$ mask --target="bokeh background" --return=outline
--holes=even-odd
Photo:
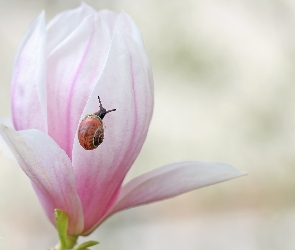
[[[202,160],[227,162],[248,173],[248,176],[195,191],[170,200],[126,211],[111,218],[89,237],[102,243],[93,249],[112,250],[116,249],[167,250],[181,249],[192,250],[250,250],[295,249],[295,106],[294,90],[295,68],[295,0],[190,0],[174,1],[138,0],[88,0],[84,1],[97,9],[107,8],[117,11],[124,10],[134,19],[144,37],[147,52],[152,63],[155,82],[155,111],[147,140],[127,179],[171,162],[186,160]],[[1,144],[0,157],[0,250],[23,249],[47,249],[57,243],[56,231],[47,220],[35,196],[29,180]],[[21,37],[32,20],[45,8],[47,21],[60,11],[79,6],[79,0],[0,0],[0,117],[10,117],[10,84],[13,61]]]

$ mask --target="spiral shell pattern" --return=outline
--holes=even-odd
[[[81,146],[86,150],[92,150],[96,148],[103,142],[104,136],[104,131],[103,122],[101,118],[98,116],[93,114],[91,115],[86,115],[84,119],[81,122],[78,129],[78,139]]]

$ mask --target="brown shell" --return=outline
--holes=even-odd
[[[81,122],[78,129],[78,139],[80,144],[84,149],[88,150],[92,150],[98,147],[103,141],[104,137],[104,133],[103,122],[100,117],[99,117],[95,115],[86,115],[84,119]]]

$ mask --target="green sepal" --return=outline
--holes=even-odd
[[[59,238],[59,250],[63,250],[72,249],[76,244],[78,237],[79,236],[75,236],[67,235],[68,225],[69,218],[68,217],[67,213],[64,211],[59,209],[55,209],[54,212],[55,219],[56,223],[56,226]]]
[[[86,250],[87,247],[89,247],[99,244],[99,242],[95,241],[89,241],[85,242],[75,247],[73,250]]]
[[[66,250],[67,248],[67,237],[68,221],[68,217],[67,213],[62,210],[58,209],[56,209],[55,208],[54,213],[56,224],[56,228],[58,233],[60,244],[60,250]]]

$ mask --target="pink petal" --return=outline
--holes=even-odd
[[[102,22],[102,26],[104,31],[107,36],[111,38],[113,35],[115,29],[120,31],[122,33],[127,35],[133,39],[135,41],[144,49],[144,45],[141,33],[130,16],[123,12],[122,11],[119,15],[118,13],[107,10],[103,10],[98,12],[98,16],[101,18]]]
[[[1,124],[0,125],[0,133],[10,148],[17,160],[23,170],[31,180],[34,188],[43,207],[50,221],[54,224],[54,208],[61,209],[67,212],[69,216],[69,226],[68,233],[71,235],[79,235],[83,229],[83,215],[81,203],[77,194],[74,174],[70,160],[64,151],[46,134],[38,130],[24,130],[18,132]]]
[[[47,128],[46,122],[47,124],[46,85],[46,37],[44,13],[43,11],[31,25],[24,36],[15,60],[12,83],[11,102],[14,127],[18,130],[36,128],[46,132]]]
[[[104,215],[115,200],[123,180],[126,174],[138,155],[145,140],[152,114],[153,104],[153,98],[151,76],[151,70],[146,64],[147,59],[145,53],[139,45],[131,38],[116,31],[112,41],[111,47],[106,65],[102,74],[89,99],[81,117],[81,119],[87,114],[96,112],[100,107],[96,96],[100,95],[104,108],[109,109],[117,108],[116,112],[108,113],[104,119],[105,129],[105,138],[103,143],[96,149],[91,151],[87,151],[82,148],[79,143],[76,135],[73,150],[73,164],[77,182],[77,189],[83,206],[85,225],[83,230],[87,231],[94,227],[97,221]]]
[[[132,180],[122,187],[118,200],[104,218],[100,222],[100,223],[108,217],[117,212],[126,209],[166,199],[200,188],[245,175],[243,173],[229,165],[222,163],[214,163],[206,162],[192,161],[190,162],[181,162],[167,165],[142,175]]]
[[[62,12],[57,15],[49,22],[47,26],[48,42],[47,46],[49,54],[56,49],[56,47],[70,36],[79,26],[83,20],[87,17],[95,14],[97,12],[93,8],[86,4],[82,2],[78,8]]]
[[[68,37],[60,43],[50,55],[48,59],[48,103],[50,104],[48,110],[48,133],[60,146],[68,155],[71,159],[73,143],[78,123],[88,98],[98,80],[106,61],[110,43],[105,37],[102,30],[100,21],[94,14],[84,18],[84,19]]]

